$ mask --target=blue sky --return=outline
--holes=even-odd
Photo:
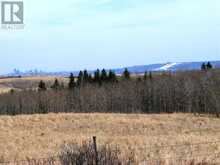
[[[36,68],[49,71],[88,69],[103,68],[111,68],[144,64],[167,62],[174,62],[210,60],[220,60],[220,0],[93,0],[64,0],[60,1],[56,0],[24,0],[25,29],[21,30],[17,30],[13,31],[0,29],[0,73],[6,73],[11,71],[15,68],[22,70],[32,69]]]

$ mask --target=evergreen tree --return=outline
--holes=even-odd
[[[128,80],[129,78],[130,80],[130,73],[126,67],[123,73],[123,77]]]
[[[150,72],[149,75],[149,79],[152,80],[153,78],[152,72]]]
[[[89,74],[88,74],[87,70],[84,70],[83,75],[83,82],[86,83],[87,83],[89,78]]]
[[[207,69],[209,70],[213,68],[212,64],[209,62],[208,62],[206,66]]]
[[[144,80],[147,80],[148,73],[145,71],[144,76]]]
[[[57,90],[61,89],[60,83],[59,82],[57,78],[56,78],[53,85],[51,87],[52,89]]]
[[[80,71],[77,79],[77,85],[80,86],[82,85],[84,77],[84,75],[82,71]]]
[[[71,73],[69,79],[69,84],[68,85],[69,89],[73,89],[75,86],[75,78],[73,74],[74,73]]]
[[[117,78],[115,72],[114,72],[111,70],[110,69],[108,76],[108,81],[113,82],[117,82]]]
[[[101,83],[100,72],[100,70],[98,68],[94,73],[94,82],[99,83]]]
[[[38,89],[38,91],[46,91],[47,90],[46,85],[42,80],[39,82]]]
[[[205,63],[202,63],[201,68],[201,70],[207,70],[207,67]]]
[[[108,75],[107,77],[107,73],[105,69],[103,69],[101,73],[101,81],[103,82],[107,81]]]

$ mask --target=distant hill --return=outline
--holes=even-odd
[[[200,70],[203,62],[208,62],[206,61],[203,61],[199,62],[172,62],[157,64],[144,65],[140,65],[128,67],[126,68],[132,73],[138,74],[142,74],[146,71],[150,71],[154,72],[161,71],[179,71],[196,70]],[[35,70],[33,70],[22,72],[16,69],[13,72],[3,76],[70,76],[68,75],[72,72],[76,77],[78,75],[79,71],[69,71],[51,72],[47,72]],[[214,68],[220,68],[220,61],[210,61]],[[111,70],[115,71],[116,74],[122,74],[125,68],[121,68],[115,69],[114,68]],[[89,73],[93,73],[95,71],[89,71]]]
[[[202,63],[207,63],[207,61],[204,61],[200,62],[171,62],[158,64],[144,65],[137,66],[127,67],[130,72],[138,74],[144,73],[146,71],[179,71],[200,70],[201,68]],[[220,68],[220,61],[210,61],[214,68]],[[115,69],[115,71],[118,75],[119,74],[123,73],[124,69],[125,68],[120,68],[122,69]]]

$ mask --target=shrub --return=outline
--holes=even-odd
[[[120,151],[118,147],[113,147],[113,148],[107,145],[100,146],[97,151],[97,156],[96,158],[96,153],[93,145],[90,141],[89,143],[83,143],[82,145],[74,144],[67,144],[62,147],[59,155],[60,159],[62,165],[96,165],[96,160],[98,164],[99,165],[133,165],[137,164],[135,161],[134,155],[132,154],[125,157],[122,156]]]

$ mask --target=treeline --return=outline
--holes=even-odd
[[[220,70],[211,69],[207,69],[199,71],[175,72],[165,72],[161,73],[155,72],[147,72],[141,76],[136,76],[130,75],[129,71],[126,68],[122,76],[118,76],[112,71],[107,71],[103,69],[102,71],[97,70],[93,75],[90,74],[86,71],[81,71],[77,77],[72,74],[70,75],[68,84],[63,84],[56,79],[52,86],[48,87],[46,83],[42,81],[39,83],[38,90],[13,91],[9,93],[0,95],[0,114],[14,115],[21,114],[47,113],[52,112],[58,113],[59,112],[83,112],[87,113],[94,112],[127,113],[171,113],[176,112],[208,114],[220,115]]]
[[[118,82],[118,79],[115,73],[112,70],[106,71],[104,68],[101,72],[98,68],[94,73],[93,75],[88,73],[88,70],[80,71],[78,76],[76,77],[75,78],[72,72],[69,77],[68,89],[73,90],[71,89],[82,87],[89,84],[96,84],[100,85],[108,83],[113,83]],[[56,78],[52,86],[49,87],[49,89],[60,90],[65,89],[65,88],[64,84],[59,82]],[[38,91],[46,91],[48,88],[45,82],[41,81],[40,82],[38,86]],[[129,71],[126,68],[124,73],[125,75],[125,79],[129,79],[130,78],[129,74],[130,75]]]

